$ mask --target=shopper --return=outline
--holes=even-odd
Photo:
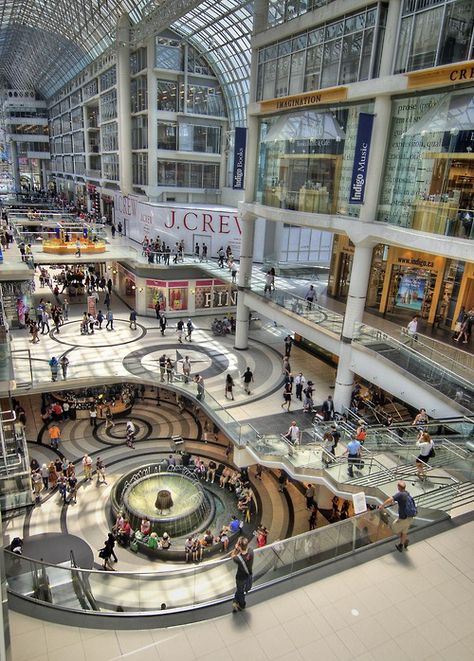
[[[248,539],[244,537],[240,537],[231,555],[232,559],[237,564],[236,581],[236,590],[234,595],[233,608],[234,612],[240,611],[246,609],[246,602],[245,595],[252,589],[253,552],[248,545]]]
[[[189,381],[189,379],[191,371],[191,364],[190,360],[188,356],[185,356],[184,361],[183,359],[182,369],[184,377],[184,382],[186,385]]]
[[[313,507],[314,502],[315,490],[314,485],[308,483],[305,492],[306,504],[306,508],[310,511]]]
[[[225,398],[227,399],[230,394],[230,397],[233,402],[234,401],[234,397],[233,392],[234,382],[232,377],[230,373],[229,372],[226,376],[225,389]]]
[[[97,427],[97,409],[95,405],[92,405],[89,411],[90,426],[94,429]]]
[[[84,474],[84,477],[85,481],[92,481],[92,468],[93,464],[92,459],[87,453],[83,456],[82,462]]]
[[[302,372],[301,372],[295,377],[294,381],[296,398],[302,401],[302,397],[303,391],[306,381],[305,377],[304,377]]]
[[[159,322],[161,334],[163,336],[165,335],[165,331],[167,326],[167,319],[164,313],[165,312],[161,312],[159,320]]]
[[[286,407],[287,412],[290,412],[291,401],[292,397],[292,384],[289,380],[285,385],[284,387],[283,394],[283,403],[281,404],[281,408],[285,408]]]
[[[328,395],[326,400],[323,402],[321,410],[322,415],[325,422],[333,420],[335,411],[334,407],[334,403],[331,395]]]
[[[312,308],[313,302],[317,300],[316,292],[313,285],[311,285],[306,293],[305,298],[307,302],[307,310],[311,312]]]
[[[425,479],[425,471],[431,457],[435,457],[434,443],[429,434],[424,431],[420,431],[416,444],[419,449],[419,454],[416,459],[416,469],[418,478],[422,481]]]
[[[57,381],[59,368],[59,363],[56,357],[54,355],[49,361],[49,366],[51,370],[51,375],[52,381]]]
[[[399,542],[395,548],[400,552],[407,549],[409,544],[408,533],[410,526],[417,514],[417,509],[414,499],[406,489],[406,483],[403,481],[399,481],[397,487],[398,491],[394,496],[386,499],[383,504],[379,506],[379,510],[397,503],[398,507],[398,518],[394,523],[392,528],[399,536]]]
[[[243,379],[245,392],[249,395],[251,394],[250,388],[250,384],[254,381],[253,374],[250,368],[251,367],[247,367],[244,373],[241,377]]]
[[[129,326],[131,330],[137,330],[137,315],[136,310],[132,309],[129,316]]]
[[[412,319],[408,324],[406,330],[408,338],[406,344],[411,347],[418,339],[417,333],[418,329],[419,315],[414,315]]]
[[[346,449],[342,456],[348,456],[348,473],[349,477],[353,478],[354,476],[353,471],[354,467],[359,468],[361,467],[361,457],[362,447],[360,442],[356,439],[351,439],[347,445]]]
[[[106,326],[106,330],[109,330],[109,326],[110,326],[110,330],[114,331],[113,324],[113,319],[114,319],[112,311],[109,309],[107,312],[106,318],[107,320]]]
[[[185,339],[189,341],[190,343],[192,340],[192,333],[194,329],[193,321],[189,318],[186,324],[186,329],[187,329],[185,337]]]
[[[59,363],[61,367],[63,379],[65,380],[67,377],[68,368],[69,364],[69,360],[65,354],[63,354],[60,359]]]
[[[299,427],[297,425],[296,420],[293,420],[285,436],[288,441],[294,445],[298,445],[300,442],[300,437],[301,435]]]
[[[61,441],[61,433],[60,429],[56,423],[53,423],[49,429],[48,432],[49,432],[50,442],[51,448],[58,450],[60,441]]]
[[[202,376],[198,374],[194,377],[194,380],[197,386],[197,398],[199,401],[203,401],[205,396],[204,380]]]
[[[102,483],[103,484],[107,485],[105,471],[105,466],[104,462],[100,456],[96,458],[96,468],[97,482],[97,486]]]

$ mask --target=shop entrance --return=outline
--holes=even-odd
[[[394,265],[392,269],[389,287],[389,294],[385,311],[383,312],[395,314],[402,319],[410,319],[416,314],[420,315],[423,319],[428,319],[434,294],[437,274],[431,270],[425,269],[416,269],[398,265]]]
[[[336,298],[347,298],[349,289],[352,266],[353,258],[353,253],[342,252],[339,267],[336,285]]]

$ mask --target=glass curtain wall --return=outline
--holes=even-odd
[[[399,33],[395,73],[401,73],[470,59],[473,55],[474,2],[470,0],[404,0]]]
[[[360,80],[366,80],[377,75],[385,22],[386,8],[379,4],[359,12],[285,40],[258,50],[257,100],[287,96],[311,90],[345,84]]]
[[[453,92],[441,93],[395,99],[392,103],[392,123],[378,216],[378,220],[422,231],[466,238],[474,238],[473,224],[474,214],[474,86]]]
[[[348,204],[359,116],[361,112],[372,112],[372,103],[362,105],[328,107],[283,114],[261,119],[260,124],[257,201],[265,205],[287,209],[319,213],[341,213],[355,216],[359,215],[359,206]]]

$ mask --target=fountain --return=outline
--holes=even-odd
[[[214,513],[214,505],[204,489],[194,475],[188,471],[174,472],[153,472],[153,467],[145,467],[142,471],[136,470],[132,473],[123,477],[112,495],[112,502],[117,504],[129,519],[132,529],[137,530],[143,518],[149,519],[151,523],[151,530],[161,535],[166,532],[173,537],[180,537],[205,527]]]

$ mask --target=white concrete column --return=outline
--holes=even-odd
[[[351,344],[341,342],[340,346],[339,359],[336,376],[334,394],[334,402],[335,410],[341,413],[345,412],[343,407],[350,408],[351,396],[354,384],[354,374],[350,368],[351,362]]]
[[[130,96],[130,20],[128,14],[122,14],[118,20],[117,25],[117,39],[116,43],[117,51],[117,87],[119,142],[119,152],[120,186],[122,194],[127,195],[132,192],[132,165],[131,142],[131,119]]]
[[[391,110],[391,101],[389,96],[379,96],[375,98],[374,111],[374,120],[370,151],[367,175],[367,184],[365,194],[364,202],[360,209],[359,221],[367,221],[371,222],[375,220],[376,216],[381,187],[383,180],[383,174],[387,145],[390,126]]]
[[[10,150],[12,166],[12,174],[14,182],[16,192],[21,192],[20,174],[18,156],[16,141],[12,140],[10,143]]]
[[[238,282],[238,294],[236,318],[235,350],[246,350],[248,346],[249,322],[249,308],[244,304],[243,297],[244,291],[249,288],[249,281],[252,275],[255,223],[255,219],[242,219],[242,232],[241,249]]]
[[[334,394],[335,408],[341,413],[344,406],[349,408],[354,380],[354,375],[351,369],[352,349],[351,345],[354,334],[354,328],[356,323],[362,322],[371,268],[374,243],[367,244],[359,244],[355,246],[349,290],[341,338],[340,349]]]
[[[355,248],[351,272],[349,291],[347,299],[342,335],[343,342],[351,341],[354,334],[354,324],[362,321],[364,311],[371,266],[373,249],[375,244],[371,243],[367,245],[363,244],[356,245]]]
[[[390,0],[387,14],[382,53],[379,70],[379,77],[387,76],[392,74],[395,57],[395,50],[397,42],[398,30],[398,26],[401,9],[401,0]]]

